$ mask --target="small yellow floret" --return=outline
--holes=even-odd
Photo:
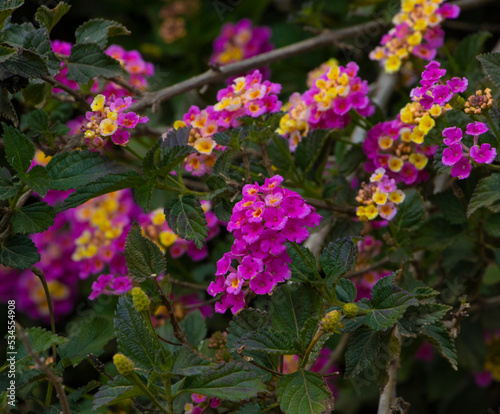
[[[104,95],[100,94],[98,94],[94,99],[91,105],[92,112],[93,111],[101,111],[103,110],[106,97]]]

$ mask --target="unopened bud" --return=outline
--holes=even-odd
[[[134,287],[131,292],[134,306],[138,312],[148,311],[150,305],[150,301],[148,297],[144,291],[139,287]]]
[[[347,317],[351,318],[355,318],[357,316],[359,309],[357,305],[353,303],[348,303],[343,306],[343,314]]]
[[[341,322],[342,314],[341,312],[337,310],[333,310],[326,314],[323,318],[320,323],[321,329],[326,332],[331,331],[329,332],[334,332],[343,327],[342,323]]]
[[[132,360],[124,355],[125,354],[118,353],[113,356],[113,362],[117,369],[120,374],[125,376],[131,374],[134,370],[134,364]]]

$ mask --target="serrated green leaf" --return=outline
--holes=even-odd
[[[71,53],[68,59],[68,67],[67,78],[82,84],[89,82],[92,78],[100,76],[106,78],[120,75],[123,72],[119,62],[111,57],[105,54],[103,50],[95,43],[83,43],[74,45],[71,50]]]
[[[172,360],[170,372],[171,374],[183,376],[198,375],[212,368],[213,366],[209,360],[203,358],[196,354],[186,346],[183,345],[168,358]]]
[[[368,328],[362,328],[354,332],[351,337],[348,344],[345,356],[346,367],[345,376],[347,378],[351,378],[358,375],[368,367],[372,365],[376,357],[380,347],[378,333]]]
[[[97,43],[102,48],[106,47],[109,37],[121,35],[129,35],[130,31],[123,25],[115,21],[98,18],[96,19],[92,19],[87,21],[78,27],[75,32],[76,44],[89,43]]]
[[[209,188],[211,192],[209,197],[205,198],[208,199],[212,199],[217,196],[218,196],[223,193],[229,189],[229,187],[227,184],[223,177],[211,175],[213,176],[208,177],[206,183]]]
[[[207,237],[207,222],[203,210],[199,201],[193,195],[181,195],[177,198],[171,199],[166,202],[164,208],[165,216],[169,226],[177,235],[186,240],[191,240],[195,242],[196,246],[201,249]]]
[[[31,51],[22,49],[22,51],[16,54],[2,63],[3,69],[16,75],[19,76],[30,79],[39,78],[50,75],[44,59],[37,54]]]
[[[0,120],[5,120],[12,121],[13,125],[18,126],[19,122],[18,118],[17,113],[10,99],[9,100],[9,95],[7,89],[3,87],[0,87]]]
[[[373,365],[375,379],[379,389],[383,389],[389,380],[389,369],[391,362],[395,358],[400,355],[401,346],[398,338],[392,330],[379,337],[380,345],[380,351],[376,358],[377,363]]]
[[[231,142],[231,138],[227,133],[223,132],[218,132],[214,134],[213,133],[212,139],[218,144],[224,146],[228,146]]]
[[[64,2],[60,2],[57,6],[52,9],[50,9],[44,5],[41,5],[37,10],[35,14],[35,19],[50,32],[52,29],[66,13],[70,10],[71,6]]]
[[[434,297],[440,294],[439,292],[429,287],[416,287],[412,292],[412,293],[418,300],[422,300]]]
[[[18,48],[22,48],[25,39],[28,34],[36,29],[31,22],[27,22],[20,24],[14,24],[11,22],[9,22],[9,26],[0,31],[0,41],[13,47]]]
[[[54,334],[41,327],[33,327],[25,329],[25,333],[27,334],[32,349],[35,354],[39,354],[47,350],[55,345],[59,346],[67,342],[68,339]],[[16,348],[17,353],[16,356],[16,361],[18,364],[22,362],[23,359],[28,357],[28,354],[22,342],[18,341]]]
[[[142,368],[148,370],[156,366],[161,352],[158,344],[156,338],[153,338],[151,331],[146,324],[144,320],[134,306],[131,297],[127,296],[122,296],[119,300],[117,309],[115,313],[115,319],[114,323],[116,336],[118,343],[118,350],[132,360],[138,368]]]
[[[425,303],[418,306],[411,306],[406,310],[402,319],[398,321],[399,333],[404,336],[416,337],[425,325],[433,324],[442,319],[451,308],[451,307],[443,304],[429,303]]]
[[[232,159],[233,159],[234,155],[234,151],[226,149],[222,154],[218,157],[213,170],[213,174],[217,175],[222,174],[226,174],[229,168]]]
[[[328,283],[335,283],[344,275],[349,271],[356,259],[357,255],[357,246],[353,243],[352,238],[348,237],[336,240],[335,242],[331,242],[324,250],[320,257],[321,264],[326,275],[325,281]]]
[[[49,117],[46,111],[40,110],[34,110],[26,114],[23,118],[23,124],[28,125],[31,132],[36,133],[42,134],[47,132],[49,128]]]
[[[0,30],[3,28],[5,21],[13,12],[15,10],[24,4],[24,0],[4,0],[4,1],[0,3]]]
[[[37,108],[43,107],[45,103],[50,97],[51,92],[52,88],[50,84],[46,83],[37,84],[31,83],[26,87],[22,90],[22,94],[24,101],[27,105],[33,106]]]
[[[23,178],[22,176],[22,181],[30,188],[37,193],[42,197],[45,197],[50,185],[50,177],[45,167],[39,165],[35,165],[28,172]]]
[[[158,246],[152,241],[142,235],[141,228],[136,222],[131,228],[128,234],[124,250],[126,259],[127,266],[129,273],[136,281],[140,282],[146,279],[163,275],[166,265],[165,260]]]
[[[74,193],[70,194],[65,200],[63,205],[59,207],[59,211],[63,211],[67,209],[76,207],[93,198],[109,193],[128,188],[135,188],[145,183],[144,177],[143,179],[136,171],[129,170],[118,174],[109,174],[100,177],[96,180],[84,185],[79,186]]]
[[[421,195],[414,189],[412,189],[405,192],[406,196],[402,204],[399,205],[397,214],[393,222],[399,232],[403,229],[408,230],[419,225],[421,223],[425,213],[425,209]]]
[[[90,183],[106,175],[118,173],[124,170],[121,166],[96,152],[75,150],[77,151],[67,152],[58,154],[51,159],[46,168],[51,179],[50,188],[54,190],[60,190],[64,191],[76,188]]]
[[[477,32],[466,37],[461,41],[454,54],[454,58],[463,73],[468,73],[472,71],[474,67],[477,63],[474,58],[480,53],[483,46],[486,40],[491,37],[491,33],[485,32]],[[455,75],[462,75],[462,73],[458,73]]]
[[[31,164],[31,162],[35,154],[35,147],[31,140],[17,129],[4,123],[2,123],[4,133],[3,138],[5,146],[5,154],[7,161],[15,171],[21,174],[26,173]]]
[[[357,168],[365,159],[365,155],[362,149],[358,147],[353,147],[344,154],[338,166],[339,170],[339,173],[345,176],[352,174]]]
[[[157,174],[164,176],[168,174],[178,165],[182,163],[187,156],[196,152],[196,151],[192,146],[188,145],[179,146],[167,147],[163,148],[161,152],[161,158],[158,166],[159,170]]]
[[[500,174],[495,174],[481,179],[477,184],[472,197],[470,200],[467,210],[467,216],[470,217],[474,212],[480,208],[486,208],[495,213],[500,212]]]
[[[279,380],[277,390],[278,401],[282,411],[288,414],[318,414],[333,410],[333,396],[328,386],[320,374],[301,369],[294,373],[286,375]]]
[[[12,227],[16,233],[24,234],[39,233],[44,231],[54,224],[55,212],[53,207],[48,205],[46,202],[38,202],[23,207],[15,212],[11,220]]]
[[[96,315],[89,317],[83,317],[74,323],[70,325],[69,332],[68,342],[58,348],[58,352],[62,360],[65,367],[69,365],[76,366],[86,358],[88,353],[92,353],[98,356],[103,353],[105,345],[114,337],[112,320]]]
[[[291,169],[293,163],[288,141],[282,137],[275,135],[268,145],[267,150],[273,166],[277,168],[277,172],[285,177]]]
[[[480,55],[476,57],[481,63],[486,73],[496,86],[500,86],[500,53],[486,53]]]
[[[94,396],[93,401],[93,410],[116,403],[125,399],[131,398],[142,395],[143,391],[132,383],[126,378],[120,375],[102,386]]]
[[[59,72],[61,63],[54,53],[49,38],[48,30],[44,28],[40,28],[32,31],[24,38],[23,48],[32,52],[43,58],[48,69],[50,75],[53,76]]]
[[[265,385],[260,381],[258,372],[249,368],[243,363],[238,361],[221,365],[214,369],[198,375],[187,377],[184,383],[182,390],[184,392],[196,393],[211,397],[219,398],[234,402],[250,399],[260,392],[264,392],[266,389]]]
[[[12,48],[3,46],[0,46],[0,63],[1,63],[7,60],[11,57],[16,53],[16,50]]]
[[[357,289],[355,284],[351,280],[347,279],[340,279],[336,286],[336,296],[340,301],[348,303],[354,302],[356,298],[357,294]]]
[[[207,328],[205,320],[202,315],[199,309],[197,309],[194,311],[189,313],[180,323],[181,328],[185,335],[187,340],[193,347],[197,347],[202,340],[206,337],[207,333]]]
[[[291,263],[289,264],[292,274],[291,280],[299,282],[310,282],[316,280],[316,273],[314,270],[316,267],[316,259],[309,249],[299,245],[293,245],[288,242],[287,248],[287,252],[291,259]]]
[[[295,153],[295,161],[298,167],[305,173],[309,172],[314,166],[314,164],[320,155],[327,138],[331,131],[324,129],[318,129],[313,131],[301,140],[297,146]]]
[[[0,176],[0,200],[6,200],[13,197],[18,194],[18,193],[21,188],[21,187],[18,183],[14,184],[11,180],[6,178],[1,175]]]
[[[430,342],[451,365],[454,370],[457,370],[457,356],[454,341],[451,337],[448,331],[442,322],[437,323],[432,325],[427,325],[422,329],[421,335]]]
[[[149,181],[133,189],[134,198],[137,203],[146,213],[150,211],[154,188],[154,182]]]
[[[34,243],[28,237],[20,235],[11,235],[0,247],[0,264],[10,267],[21,269],[27,268],[35,264],[40,260],[40,256]]]

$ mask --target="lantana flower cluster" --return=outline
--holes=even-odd
[[[386,220],[392,220],[397,212],[397,206],[403,202],[405,198],[405,193],[401,190],[397,189],[395,180],[388,177],[384,168],[379,168],[370,176],[370,183],[363,182],[356,198],[356,201],[363,205],[357,207],[356,213],[361,221],[374,220],[379,216]]]
[[[252,57],[269,51],[273,49],[273,45],[270,43],[271,31],[269,27],[253,27],[252,23],[250,19],[243,19],[236,23],[227,23],[223,25],[220,35],[214,40],[213,47],[213,53],[209,61],[214,64],[224,65]]]
[[[497,154],[497,150],[488,143],[484,143],[479,146],[478,144],[479,136],[487,132],[488,128],[483,122],[474,122],[467,125],[465,133],[473,137],[473,145],[469,148],[462,142],[463,132],[460,128],[456,127],[445,128],[442,133],[443,141],[447,148],[443,150],[443,155],[441,161],[445,166],[451,166],[451,175],[460,179],[464,179],[470,176],[471,168],[471,159],[479,164],[491,164],[494,160]]]
[[[364,169],[368,172],[373,172],[379,168],[384,168],[388,177],[392,178],[398,183],[402,182],[408,185],[413,185],[426,180],[430,176],[425,169],[428,164],[429,159],[433,157],[437,149],[437,146],[425,146],[423,143],[417,144],[412,140],[412,127],[408,127],[403,123],[396,119],[396,120],[379,123],[369,130],[363,143],[362,148],[367,157]]]
[[[290,278],[291,272],[287,264],[292,260],[287,253],[286,241],[300,243],[309,237],[308,227],[317,226],[321,219],[312,206],[308,205],[298,193],[281,187],[282,177],[278,175],[271,178],[267,178],[262,186],[248,184],[243,187],[243,199],[235,205],[232,216],[227,228],[236,237],[230,252],[225,253],[217,264],[216,280],[209,285],[208,293],[213,296],[222,293],[221,301],[214,306],[217,313],[224,313],[229,307],[234,315],[245,306],[245,296],[250,293],[262,295],[271,293],[277,284]],[[235,267],[232,262],[238,262]]]
[[[126,110],[132,106],[132,97],[117,98],[113,95],[107,97],[102,94],[98,94],[94,99],[91,105],[92,111],[86,111],[86,123],[80,128],[84,132],[86,145],[92,149],[99,149],[103,147],[108,137],[117,145],[125,146],[129,143],[130,134],[129,130],[134,128],[139,123],[146,123],[149,121],[148,117],[142,117],[131,111]]]
[[[393,17],[395,27],[382,37],[381,46],[376,47],[369,55],[371,59],[381,62],[386,72],[391,73],[396,72],[400,69],[402,62],[408,59],[412,55],[427,60],[433,59],[436,55],[437,51],[444,43],[444,32],[441,28],[441,24],[447,19],[456,19],[460,13],[459,6],[447,3],[443,0],[401,0],[401,11]]]
[[[144,214],[139,217],[139,222],[144,232],[144,235],[155,242],[164,251],[168,251],[173,258],[178,258],[186,253],[192,260],[197,261],[205,259],[208,255],[207,245],[205,243],[202,248],[198,249],[193,241],[188,241],[181,238],[174,233],[170,228],[167,223],[163,209],[161,208],[152,211],[148,214]],[[202,201],[201,204],[204,211],[207,222],[207,229],[208,233],[206,241],[208,241],[215,237],[220,231],[219,221],[214,213],[211,209],[211,203],[208,201]]]
[[[356,63],[350,62],[345,67],[336,65],[331,66],[328,71],[317,78],[310,89],[303,94],[295,93],[290,97],[290,107],[287,113],[281,119],[277,132],[289,140],[290,149],[294,151],[301,139],[314,129],[328,128],[341,129],[347,126],[351,119],[349,113],[352,109],[358,112],[362,117],[367,117],[373,114],[375,109],[371,104],[367,95],[369,90],[368,83],[357,76],[359,68]]]
[[[217,398],[210,398],[210,399],[203,395],[195,393],[191,395],[192,402],[186,403],[184,406],[184,414],[202,414],[208,410],[206,409],[213,408],[217,408],[223,402]]]
[[[183,117],[182,121],[178,121],[174,124],[175,128],[191,126],[189,142],[198,152],[185,158],[184,168],[195,176],[200,176],[211,173],[217,157],[217,152],[223,151],[225,147],[218,145],[213,138],[214,133],[225,131],[229,127],[234,128],[240,125],[239,118],[246,116],[257,117],[265,113],[272,113],[280,111],[281,103],[277,96],[281,89],[281,85],[262,79],[262,74],[256,69],[252,74],[236,78],[232,84],[217,93],[218,104],[202,109],[193,105]]]
[[[411,140],[417,144],[424,142],[425,136],[435,127],[435,119],[452,109],[450,102],[457,94],[465,92],[468,85],[468,79],[456,77],[446,81],[441,78],[446,74],[446,70],[440,67],[440,63],[436,61],[431,61],[425,68],[421,76],[420,86],[414,88],[411,92],[412,101],[402,108],[399,115],[399,119],[411,128]]]

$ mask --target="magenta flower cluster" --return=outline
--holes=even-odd
[[[462,142],[463,132],[460,128],[456,127],[445,128],[442,133],[444,143],[447,147],[443,152],[442,163],[447,166],[452,166],[451,175],[460,179],[464,179],[470,176],[471,169],[471,159],[479,164],[491,164],[494,160],[497,154],[497,150],[487,143],[483,143],[479,147],[478,142],[479,136],[487,132],[488,128],[483,122],[474,122],[467,125],[465,133],[473,137],[473,146],[469,148]]]
[[[232,216],[227,228],[236,237],[230,252],[225,253],[217,264],[216,280],[209,285],[208,293],[213,296],[222,293],[221,301],[214,306],[217,313],[224,313],[229,307],[234,315],[245,306],[245,296],[251,292],[258,294],[269,294],[277,284],[290,278],[291,272],[287,264],[291,261],[286,248],[286,241],[301,243],[309,237],[308,227],[318,226],[321,219],[313,207],[309,206],[298,193],[281,187],[282,177],[278,175],[266,179],[264,185],[245,185],[243,189],[243,199],[235,205]],[[236,268],[232,262],[237,262]]]

